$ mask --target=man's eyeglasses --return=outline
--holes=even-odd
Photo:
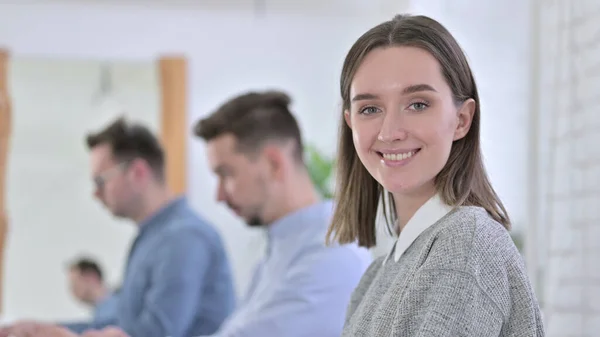
[[[108,169],[97,176],[93,178],[94,184],[95,186],[98,191],[101,191],[107,182],[112,178],[120,171],[128,167],[129,162],[122,162]]]

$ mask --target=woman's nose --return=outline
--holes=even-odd
[[[389,111],[385,113],[378,137],[379,141],[387,143],[390,143],[401,140],[405,140],[407,137],[405,118],[401,112],[397,111]]]

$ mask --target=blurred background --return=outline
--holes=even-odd
[[[593,0],[535,0],[478,1],[464,0],[183,0],[22,0],[0,2],[0,45],[9,55],[6,83],[13,102],[11,147],[6,171],[5,208],[9,221],[3,268],[3,318],[34,317],[53,320],[85,316],[89,313],[69,296],[65,278],[66,263],[76,254],[90,254],[103,263],[109,282],[118,285],[135,227],[114,219],[92,199],[87,154],[83,140],[85,133],[111,120],[121,111],[161,132],[161,58],[176,57],[185,60],[187,92],[187,139],[185,151],[185,190],[195,209],[213,222],[223,235],[233,266],[238,294],[246,289],[254,265],[264,251],[264,233],[250,229],[215,200],[216,181],[206,164],[203,144],[191,137],[191,125],[231,96],[252,89],[278,88],[289,92],[294,100],[293,108],[316,162],[334,158],[340,108],[339,79],[343,58],[354,41],[369,28],[400,13],[426,14],[442,22],[457,38],[465,50],[474,70],[481,94],[483,151],[489,175],[514,222],[513,237],[522,251],[542,306],[550,336],[593,336],[600,332],[600,45],[600,2]],[[394,240],[383,235],[373,255],[385,254]]]

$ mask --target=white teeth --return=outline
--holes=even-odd
[[[383,154],[384,159],[392,161],[397,161],[404,160],[413,156],[416,152],[417,151],[411,151],[411,152],[395,154]]]

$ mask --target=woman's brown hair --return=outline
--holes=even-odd
[[[465,54],[453,36],[438,22],[425,16],[398,15],[393,19],[378,25],[365,33],[353,44],[344,61],[340,83],[340,88],[343,106],[340,122],[337,167],[336,209],[327,235],[328,241],[334,240],[340,243],[348,243],[356,241],[362,246],[371,247],[376,245],[376,230],[375,226],[378,208],[381,201],[388,228],[397,217],[393,196],[385,190],[369,173],[358,158],[352,139],[352,131],[345,121],[343,112],[350,108],[350,87],[356,71],[368,53],[377,48],[400,46],[409,46],[423,49],[435,57],[440,64],[442,73],[453,94],[455,103],[460,104],[468,99],[472,99],[477,103],[471,126],[466,136],[453,142],[448,162],[435,179],[436,189],[445,203],[454,206],[479,206],[484,208],[491,216],[509,230],[510,220],[505,208],[491,185],[484,166],[480,146],[480,103],[476,84]]]

